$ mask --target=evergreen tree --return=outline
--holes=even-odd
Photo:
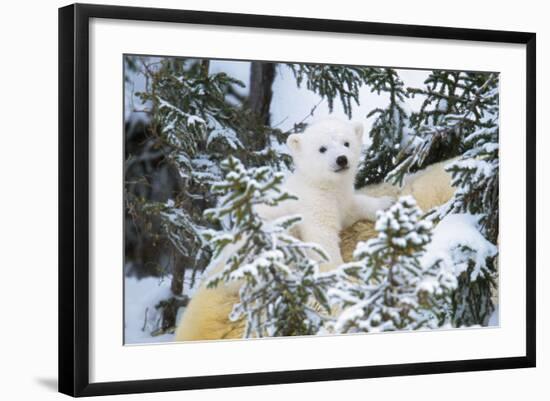
[[[451,174],[452,178],[451,185],[457,188],[452,200],[440,210],[440,215],[445,215],[451,213],[462,213],[466,212],[480,216],[481,233],[495,245],[498,239],[499,207],[499,176],[498,109],[496,105],[486,117],[487,128],[480,128],[465,138],[465,143],[470,149],[445,168]],[[489,96],[499,96],[493,93]]]
[[[371,332],[418,329],[423,327],[432,328],[441,327],[448,318],[451,303],[450,294],[456,283],[454,275],[440,261],[426,266],[422,266],[421,259],[431,238],[432,225],[430,221],[421,218],[421,212],[412,197],[402,197],[387,212],[379,212],[375,227],[378,232],[378,236],[366,242],[359,243],[354,253],[354,262],[343,265],[337,273],[336,287],[328,291],[331,302],[343,310],[334,323],[334,330],[339,333],[358,332]]]
[[[177,190],[165,201],[137,198],[128,193],[128,202],[133,203],[133,208],[151,221],[158,221],[164,236],[182,256],[198,255],[187,263],[203,267],[210,257],[201,252],[202,247],[199,230],[208,224],[202,215],[203,209],[214,203],[215,199],[209,192],[210,183],[220,178],[219,162],[229,149],[236,151],[244,147],[236,132],[237,109],[225,101],[225,95],[231,85],[243,85],[225,74],[208,74],[207,67],[203,62],[174,58],[166,58],[154,63],[143,65],[143,72],[146,76],[148,83],[146,91],[138,94],[144,103],[150,105],[150,135],[155,141],[155,147],[161,150],[163,157],[162,162],[169,165],[178,183]]]
[[[465,151],[457,160],[449,164],[446,169],[452,176],[451,185],[457,188],[450,202],[435,211],[434,218],[439,220],[452,213],[468,213],[477,217],[480,233],[495,246],[498,240],[499,224],[499,106],[498,78],[496,74],[490,74],[477,89],[471,91],[471,101],[466,104],[464,114],[469,113],[464,120],[467,125],[462,141]],[[465,263],[468,268],[459,275],[459,285],[453,296],[453,320],[455,325],[486,325],[494,309],[492,298],[492,290],[496,285],[498,251],[496,249],[482,258],[469,246],[461,246],[462,260],[456,263]]]
[[[487,254],[485,258],[480,258],[480,251],[465,245],[461,245],[455,249],[453,255],[455,262],[455,266],[465,266],[465,269],[457,277],[458,284],[456,289],[452,292],[452,322],[454,327],[478,325],[486,326],[491,316],[495,309],[492,299],[492,294],[491,289],[496,285],[495,276],[495,265],[498,254],[495,246],[493,253]]]
[[[446,170],[451,173],[452,179],[451,183],[456,189],[452,198],[446,205],[432,212],[432,217],[436,222],[453,213],[468,213],[479,217],[479,230],[491,243],[496,245],[498,237],[499,170],[498,141],[499,132],[498,125],[499,94],[498,87],[498,75],[494,73],[466,72],[432,71],[423,89],[409,88],[408,92],[413,96],[418,95],[425,96],[420,111],[412,114],[410,119],[412,127],[417,133],[402,148],[396,157],[397,164],[384,180],[401,185],[406,174],[438,161],[459,155],[459,159],[447,165]],[[495,282],[498,253],[494,252],[480,260],[479,252],[470,246],[463,244],[454,249],[455,264],[468,266],[458,276],[458,287],[453,293],[452,321],[454,325],[486,325],[494,308],[491,296]]]
[[[269,167],[252,168],[248,170],[236,159],[231,157],[220,164],[225,176],[222,181],[213,185],[212,191],[220,196],[218,206],[204,212],[208,218],[221,223],[222,230],[207,230],[202,235],[212,248],[215,263],[228,251],[230,255],[222,271],[209,281],[208,285],[212,287],[234,281],[242,281],[240,300],[235,306],[230,316],[232,320],[246,319],[245,337],[283,336],[316,334],[324,322],[324,318],[310,305],[317,304],[328,312],[329,308],[325,292],[332,279],[329,275],[321,275],[318,270],[319,260],[327,260],[326,253],[315,244],[304,243],[289,235],[288,231],[301,220],[299,216],[284,217],[268,223],[260,218],[254,207],[260,204],[274,206],[285,200],[296,199],[291,195],[280,190],[284,174],[275,172]]]
[[[352,117],[352,104],[360,105],[359,91],[371,69],[370,67],[362,67],[331,65],[303,64],[288,64],[296,78],[297,86],[300,87],[305,80],[307,89],[316,93],[328,102],[329,111],[332,113],[335,99],[339,99],[342,105],[345,114],[350,118]]]
[[[191,282],[195,283],[196,273],[202,271],[210,259],[209,248],[204,246],[200,232],[211,225],[202,212],[215,205],[216,197],[210,190],[211,185],[223,178],[219,163],[230,154],[234,154],[250,165],[270,165],[279,170],[287,168],[290,162],[290,157],[275,151],[284,142],[286,135],[278,130],[263,125],[262,119],[254,115],[246,99],[239,99],[237,89],[244,84],[224,73],[209,73],[209,60],[174,58],[138,58],[127,63],[129,71],[139,68],[146,80],[146,89],[137,95],[147,107],[144,111],[150,116],[148,139],[150,148],[160,155],[153,165],[149,165],[144,175],[136,177],[127,176],[126,205],[134,226],[142,228],[145,233],[152,232],[152,246],[159,249],[159,262],[163,262],[162,252],[166,249],[175,254],[168,263],[161,263],[170,266],[170,271],[161,271],[163,267],[159,266],[158,275],[172,274],[174,299],[180,299],[185,270],[192,270]],[[134,183],[139,182],[141,187],[157,186],[163,183],[149,180],[156,176],[155,171],[166,167],[170,171],[169,182],[163,182],[174,190],[165,199],[154,199],[136,192]],[[127,165],[134,164],[142,155],[127,154]],[[175,320],[171,318],[169,323],[163,322],[163,326],[173,327]],[[174,310],[166,311],[167,316],[175,316]],[[180,305],[168,299],[167,305]]]
[[[495,281],[497,258],[496,246],[486,253],[471,244],[457,244],[449,253],[455,266],[463,266],[455,278],[449,271],[453,269],[437,260],[425,264],[425,250],[431,235],[430,221],[437,223],[460,212],[479,220],[478,230],[494,245],[498,239],[498,74],[432,70],[423,88],[405,88],[396,70],[390,68],[289,64],[299,87],[304,85],[327,101],[331,112],[337,100],[351,119],[353,105],[360,103],[359,91],[364,86],[389,98],[388,107],[373,109],[367,116],[375,118],[370,133],[372,145],[364,156],[356,182],[358,187],[384,180],[401,185],[406,174],[450,157],[460,156],[447,167],[456,190],[452,200],[423,219],[410,199],[402,200],[377,221],[378,237],[357,247],[354,262],[343,267],[337,275],[320,275],[316,267],[325,254],[313,244],[303,244],[287,232],[300,221],[297,215],[266,223],[254,211],[254,205],[265,203],[273,205],[292,197],[280,191],[281,171],[290,167],[290,156],[279,151],[288,134],[269,126],[273,82],[278,65],[253,62],[249,97],[237,91],[243,84],[224,73],[210,73],[208,60],[172,58],[128,58],[127,70],[139,70],[146,76],[146,89],[140,96],[150,117],[143,154],[133,152],[140,146],[126,147],[127,169],[125,198],[128,218],[139,242],[148,237],[156,250],[148,251],[147,258],[158,252],[154,274],[171,274],[173,297],[158,304],[166,318],[159,333],[172,330],[177,310],[185,301],[182,294],[184,270],[192,270],[192,278],[223,251],[233,251],[223,271],[209,284],[213,286],[236,280],[242,280],[241,299],[233,311],[232,319],[247,319],[247,336],[315,334],[326,321],[311,305],[316,304],[326,312],[329,306],[325,294],[331,282],[343,280],[332,292],[332,302],[345,311],[335,324],[339,332],[372,331],[438,327],[447,319],[457,326],[486,323],[494,308],[490,295]],[[404,103],[414,95],[424,98],[420,111],[411,114]],[[134,174],[137,164],[144,165],[138,174]],[[166,262],[165,249],[172,255]],[[141,242],[136,247],[147,248]]]
[[[426,87],[422,89],[411,88],[407,89],[412,96],[420,95],[425,97],[420,111],[411,115],[411,127],[416,134],[408,139],[397,156],[396,167],[385,177],[386,181],[401,185],[406,174],[433,163],[459,155],[468,150],[469,144],[463,140],[477,130],[491,126],[490,122],[486,120],[486,115],[494,109],[495,103],[498,99],[498,75],[489,73],[454,72],[444,71],[432,71],[426,82]]]
[[[405,103],[408,95],[403,83],[394,69],[390,68],[369,68],[365,75],[365,84],[369,86],[371,90],[379,95],[386,92],[389,96],[389,105],[385,108],[376,108],[368,113],[367,117],[376,116],[369,134],[372,142],[363,159],[356,177],[356,185],[359,189],[365,185],[377,183],[383,180],[389,171],[393,170],[398,155],[404,142],[411,134],[408,108]]]
[[[450,201],[436,212],[436,217],[441,218],[452,213],[468,213],[477,217],[479,222],[479,230],[492,244],[497,245],[499,230],[499,164],[498,87],[493,88],[478,95],[480,103],[488,105],[481,115],[483,125],[465,138],[464,143],[469,149],[445,168],[452,174],[451,184],[457,189]],[[467,270],[459,276],[459,286],[454,298],[455,320],[456,324],[486,324],[494,310],[492,299],[492,290],[496,285],[498,255],[496,248],[493,253],[484,258],[482,268],[477,267],[479,263],[479,255],[470,256]],[[472,252],[466,247],[465,252]]]

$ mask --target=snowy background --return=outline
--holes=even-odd
[[[285,131],[291,130],[296,123],[309,123],[328,116],[334,116],[345,120],[349,119],[340,102],[334,102],[334,109],[330,112],[328,102],[316,93],[307,89],[304,85],[298,87],[292,70],[287,65],[279,64],[276,71],[276,76],[272,86],[273,94],[270,109],[272,127]],[[170,296],[170,276],[158,277],[139,277],[135,275],[127,275],[125,279],[125,292],[124,309],[125,323],[125,344],[168,342],[173,340],[173,334],[164,334],[151,336],[151,332],[161,319],[160,313],[154,308],[160,301]],[[429,257],[447,257],[452,247],[458,243],[473,243],[484,254],[490,253],[492,244],[488,242],[474,228],[469,215],[453,215],[444,219],[434,232],[434,238],[429,247]],[[146,77],[138,71],[128,71],[125,89],[125,119],[128,127],[132,127],[138,124],[147,124],[147,114],[141,111],[148,108],[148,103],[143,103],[135,93],[144,91],[146,87]],[[353,121],[362,121],[368,134],[376,116],[367,118],[367,114],[375,108],[386,108],[389,102],[389,96],[385,93],[377,94],[364,85],[360,90],[360,104],[352,104]],[[240,95],[247,96],[250,77],[250,62],[242,61],[210,60],[209,71],[212,74],[223,72],[244,83],[244,87],[238,89]],[[421,87],[431,71],[409,69],[395,69],[406,87]],[[200,282],[200,277],[186,277],[183,284],[185,294],[191,297]],[[425,97],[420,95],[407,99],[406,106],[409,112],[419,111]],[[498,325],[498,304],[489,321],[489,325]],[[366,150],[370,145],[370,138],[365,134],[364,143]],[[149,58],[148,62],[156,62],[156,58]],[[180,308],[178,317],[185,309]],[[454,266],[459,270],[465,266]]]
[[[291,130],[295,122],[309,122],[329,116],[336,117],[347,120],[348,118],[340,102],[335,102],[332,114],[329,110],[328,102],[316,93],[307,89],[304,85],[297,87],[295,79],[291,70],[287,65],[279,64],[273,86],[273,97],[270,110],[273,127],[286,131]],[[146,114],[134,110],[140,110],[146,107],[134,93],[144,91],[146,83],[144,74],[133,71],[127,72],[129,79],[125,87],[125,118],[127,122],[133,122],[146,120]],[[384,93],[379,94],[372,92],[368,87],[364,86],[360,89],[360,105],[352,104],[353,116],[360,116],[355,120],[364,122],[365,132],[369,131],[375,117],[366,118],[367,114],[374,108],[387,106],[389,100],[388,95]],[[209,72],[213,74],[223,72],[239,80],[244,84],[244,88],[237,88],[244,97],[248,94],[248,88],[250,77],[250,62],[243,61],[211,60]],[[396,69],[406,87],[422,87],[430,71],[411,69]],[[417,96],[408,100],[407,105],[411,111],[416,111],[421,107],[423,96]],[[158,58],[149,58],[150,62],[158,61]],[[366,134],[364,138],[368,145],[369,138]]]

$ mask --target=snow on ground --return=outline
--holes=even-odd
[[[152,337],[150,333],[160,316],[155,307],[160,301],[171,296],[170,285],[170,278],[165,278],[151,277],[140,279],[126,276],[124,290],[124,344],[157,342],[170,341],[172,335],[165,335]]]
[[[154,308],[160,301],[171,297],[172,295],[170,287],[171,279],[170,275],[163,277],[150,277],[139,279],[132,277],[125,277],[124,290],[124,343],[129,344],[152,343],[169,342],[173,341],[174,334],[168,334],[153,336],[150,333],[156,329],[160,320],[160,313]],[[191,297],[200,283],[201,275],[197,273],[195,285],[192,289],[190,286],[191,279],[186,277],[184,284],[183,294]],[[178,321],[185,308],[180,308],[178,315]]]
[[[499,305],[496,305],[494,310],[488,322],[488,326],[499,326]]]

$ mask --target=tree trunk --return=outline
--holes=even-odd
[[[173,251],[172,277],[171,286],[171,292],[176,296],[181,296],[183,292],[183,287],[185,271],[186,261],[184,257],[180,256],[178,252]]]
[[[176,327],[176,323],[177,315],[179,308],[187,305],[189,301],[189,297],[184,295],[182,296],[173,296],[166,300],[160,301],[155,307],[162,310],[162,318],[161,327],[151,334],[154,336],[163,334],[168,333],[173,333]]]
[[[270,122],[270,105],[273,93],[272,86],[275,76],[275,63],[256,62],[252,62],[251,65],[249,102],[250,108],[257,118],[259,123],[269,126]]]
[[[201,65],[202,71],[203,76],[208,77],[209,73],[210,61],[209,59],[204,59],[201,61]]]

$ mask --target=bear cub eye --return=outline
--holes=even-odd
[[[345,142],[344,145],[345,147],[349,147],[350,146],[349,142]]]
[[[323,147],[319,148],[319,152],[321,153],[325,153],[327,149],[325,146],[321,146]]]

